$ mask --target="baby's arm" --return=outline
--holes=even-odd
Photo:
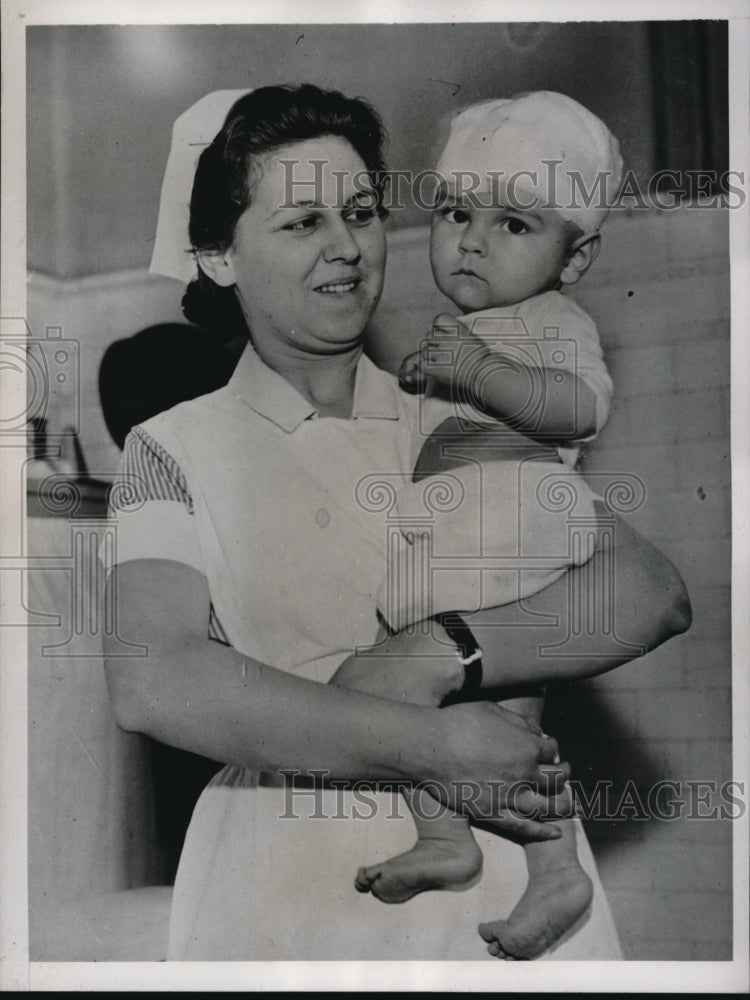
[[[558,443],[576,441],[591,437],[597,430],[597,398],[592,388],[581,376],[567,369],[548,366],[530,356],[533,352],[525,351],[525,360],[519,360],[517,349],[503,352],[501,344],[490,347],[453,316],[443,312],[435,318],[429,338],[424,342],[420,351],[407,357],[401,367],[400,377],[403,387],[414,390],[424,387],[437,394],[449,390],[454,401],[465,405],[469,404],[531,438]]]

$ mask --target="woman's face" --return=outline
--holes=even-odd
[[[236,286],[256,348],[266,344],[291,355],[321,355],[338,353],[358,344],[381,293],[386,252],[384,231],[363,161],[348,142],[340,137],[325,136],[283,147],[258,159],[253,172],[252,202],[237,223],[233,244],[226,256],[226,268]]]

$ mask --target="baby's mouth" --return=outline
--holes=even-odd
[[[362,279],[357,278],[351,279],[344,279],[337,281],[324,284],[315,288],[315,291],[325,294],[344,294],[352,291],[360,284]]]
[[[482,277],[472,270],[468,268],[461,268],[453,272],[454,275],[461,276],[469,276],[475,278],[479,280],[484,280]]]

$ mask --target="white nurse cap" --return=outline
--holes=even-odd
[[[162,186],[156,234],[149,271],[188,283],[197,276],[197,266],[191,252],[188,233],[190,204],[193,182],[200,154],[214,139],[222,127],[227,114],[235,102],[250,90],[223,90],[210,93],[191,106],[174,122],[171,147]]]

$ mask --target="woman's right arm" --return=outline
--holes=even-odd
[[[105,640],[106,672],[114,713],[122,728],[139,731],[164,742],[218,760],[258,770],[324,771],[331,779],[378,781],[438,781],[446,803],[455,804],[457,794],[474,801],[465,810],[487,818],[506,807],[505,790],[516,781],[529,782],[547,792],[550,774],[561,777],[553,765],[557,744],[512,714],[491,704],[459,705],[443,710],[397,702],[303,679],[242,656],[235,649],[207,639],[210,598],[206,578],[194,568],[166,560],[134,560],[115,567],[108,582],[115,602],[118,637],[146,645],[148,654],[142,657],[106,655],[115,648]],[[517,831],[540,839],[555,835],[551,827],[510,815],[507,820]],[[525,797],[524,808],[549,805],[543,794]]]

